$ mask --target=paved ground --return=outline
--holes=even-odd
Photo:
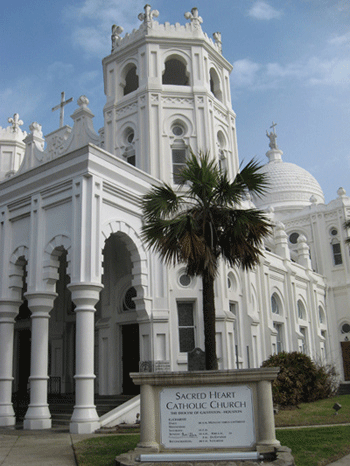
[[[73,449],[73,444],[86,438],[96,437],[96,434],[82,435],[70,434],[66,429],[57,429],[41,431],[28,431],[18,430],[0,429],[0,466],[77,466]],[[349,455],[331,464],[330,466],[350,466],[350,455]]]
[[[41,431],[28,431],[18,430],[0,429],[0,466],[20,466],[24,465],[33,466],[77,466],[73,449],[73,443],[91,437],[96,436],[95,434],[87,435],[80,435],[70,434],[67,429],[57,429]]]

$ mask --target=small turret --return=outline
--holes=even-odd
[[[27,134],[26,132],[21,130],[19,127],[23,125],[23,121],[19,119],[18,113],[15,113],[8,121],[11,125],[5,128],[0,127],[0,181],[1,181],[15,174],[21,165],[24,156],[25,148],[25,144],[23,141]]]

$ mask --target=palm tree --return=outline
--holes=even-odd
[[[185,166],[179,175],[180,185],[176,191],[169,185],[154,186],[143,198],[142,202],[144,221],[142,232],[143,238],[147,245],[159,254],[168,266],[183,262],[187,267],[187,274],[191,276],[201,276],[203,283],[203,307],[206,365],[206,370],[218,370],[216,351],[215,324],[214,281],[218,271],[219,258],[222,257],[231,266],[239,265],[246,269],[250,269],[258,263],[263,239],[270,232],[270,224],[262,212],[256,209],[243,209],[239,207],[248,192],[261,196],[267,188],[266,176],[259,172],[260,167],[256,161],[252,160],[238,173],[232,183],[228,178],[227,173],[219,168],[216,162],[210,159],[208,154],[201,154],[197,157],[192,152]]]

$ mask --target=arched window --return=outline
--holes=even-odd
[[[302,301],[300,300],[297,301],[298,318],[304,320],[306,319],[306,313],[304,305]]]
[[[124,151],[123,155],[127,162],[132,165],[136,166],[135,142],[135,134],[133,129],[131,128],[127,128],[124,133],[125,150]]]
[[[218,100],[222,101],[222,93],[220,80],[218,75],[215,69],[211,67],[210,72],[210,89],[212,93]]]
[[[321,324],[325,324],[325,315],[323,310],[321,306],[318,307],[319,315],[319,323]]]
[[[137,73],[137,69],[135,65],[132,65],[126,73],[125,75],[124,96],[136,90],[139,86],[139,79]]]
[[[165,70],[162,77],[162,84],[169,85],[180,85],[185,86],[189,85],[188,75],[186,71],[186,65],[181,61],[177,58],[169,58],[165,63]]]
[[[219,166],[222,171],[228,170],[227,169],[227,163],[226,150],[225,152],[226,146],[226,139],[222,131],[218,131],[217,136],[217,144],[218,152]]]
[[[179,175],[181,171],[185,166],[187,158],[188,148],[184,141],[183,136],[185,136],[187,129],[182,122],[177,121],[172,124],[171,131],[174,138],[174,141],[171,147],[172,155],[173,180],[175,184],[180,184],[181,182]]]
[[[281,314],[280,304],[279,299],[276,294],[277,293],[274,293],[271,298],[271,311],[273,314],[277,314],[277,315]]]

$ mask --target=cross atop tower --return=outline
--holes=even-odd
[[[70,99],[65,100],[65,91],[61,92],[61,103],[52,108],[52,111],[54,111],[58,109],[60,109],[60,128],[63,127],[64,117],[64,106],[73,101],[73,98],[68,98]]]

